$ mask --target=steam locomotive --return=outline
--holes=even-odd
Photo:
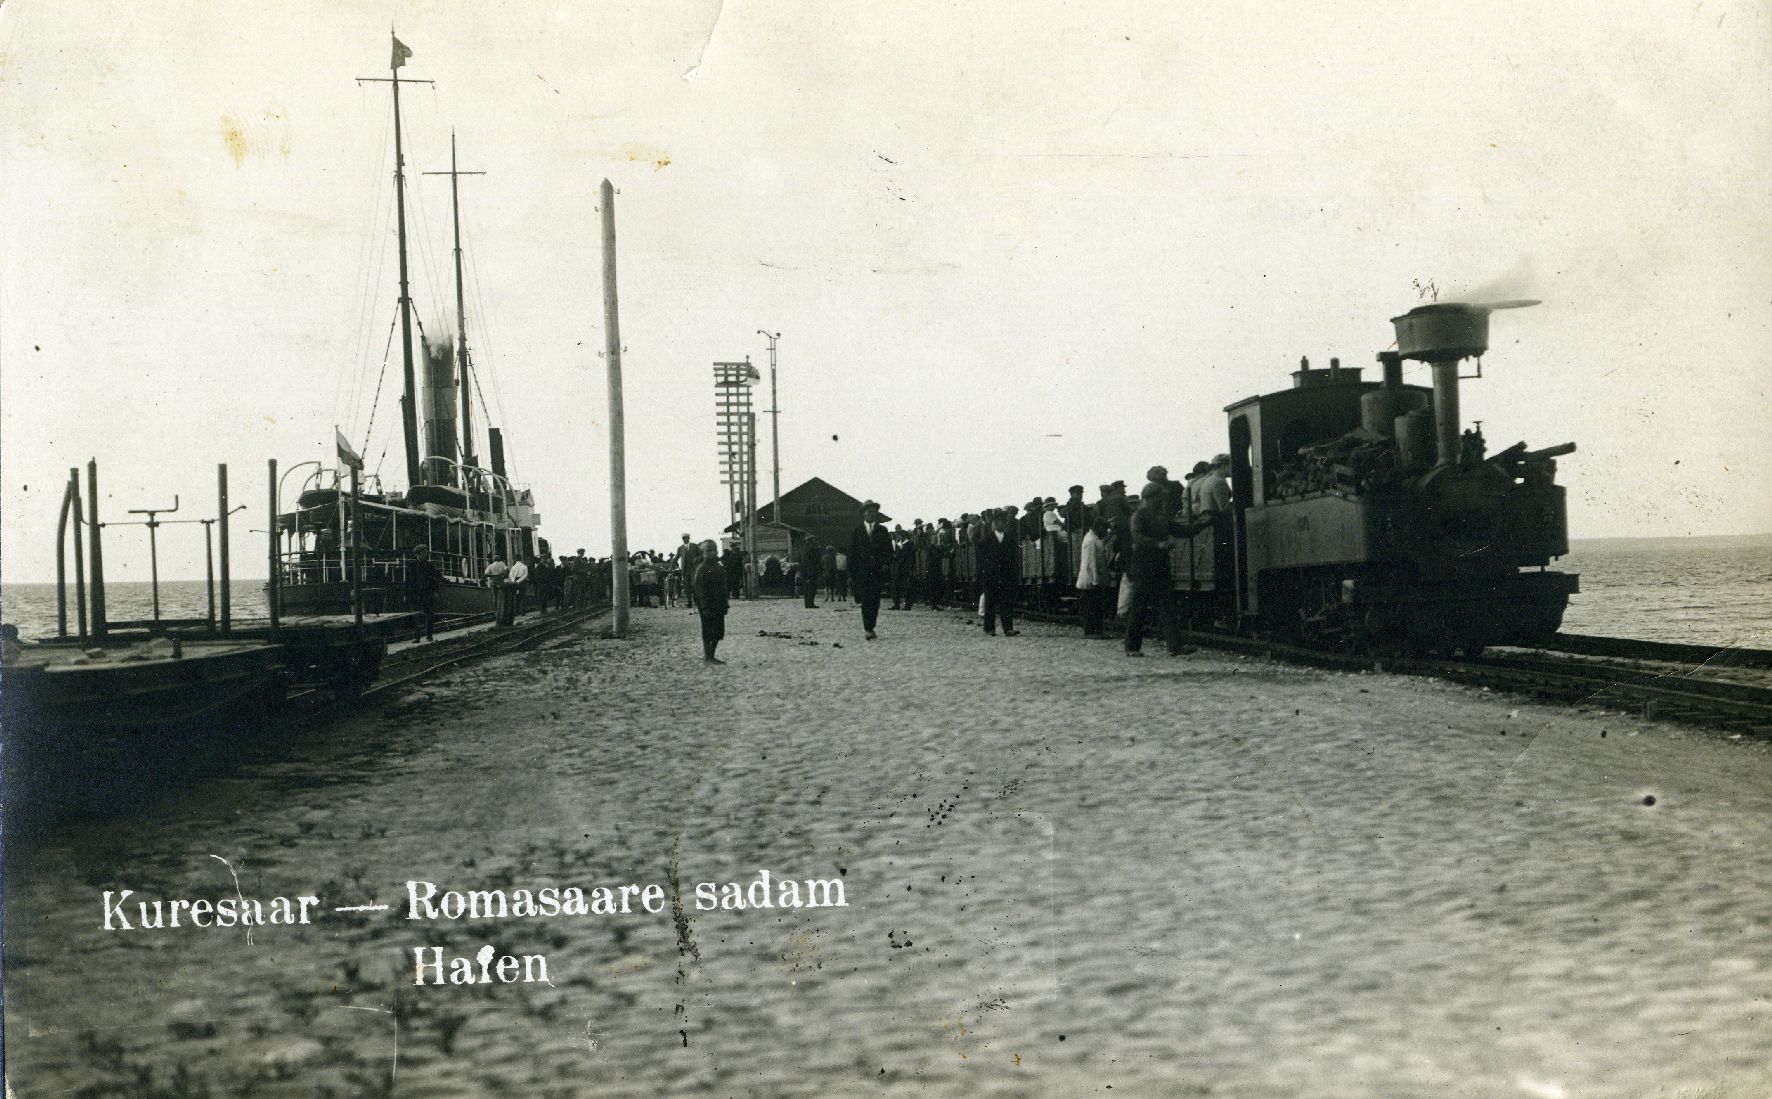
[[[1532,451],[1522,442],[1489,456],[1480,430],[1460,430],[1459,366],[1485,352],[1491,312],[1534,302],[1505,302],[1486,305],[1431,303],[1394,318],[1397,348],[1378,353],[1381,381],[1365,381],[1359,368],[1314,369],[1302,361],[1289,389],[1239,400],[1227,407],[1232,507],[1172,543],[1172,572],[1178,598],[1191,619],[1302,643],[1386,652],[1478,652],[1490,644],[1535,644],[1555,634],[1579,577],[1547,569],[1553,559],[1568,552],[1564,488],[1555,483],[1556,458],[1574,452],[1574,443]],[[1067,550],[1049,535],[1023,545],[1022,572],[1027,597],[1039,603],[1064,602],[1074,580]],[[1402,362],[1420,360],[1432,368],[1432,388],[1402,384]],[[971,570],[970,554],[961,546],[956,572],[963,581]]]

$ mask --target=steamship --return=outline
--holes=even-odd
[[[492,612],[496,600],[485,575],[489,565],[548,553],[531,491],[513,483],[507,471],[503,436],[497,427],[487,427],[487,463],[482,467],[477,453],[472,412],[473,366],[468,347],[462,276],[459,175],[452,133],[450,171],[429,174],[450,176],[457,317],[453,339],[421,336],[423,391],[416,391],[412,307],[408,275],[405,172],[400,113],[400,86],[416,82],[399,74],[410,51],[394,38],[390,78],[375,78],[391,87],[394,113],[395,211],[399,256],[398,319],[403,370],[400,408],[407,488],[389,490],[373,474],[353,491],[354,478],[326,461],[301,462],[289,468],[274,488],[275,570],[269,593],[280,615],[324,615],[352,613],[354,568],[365,614],[407,611],[406,576],[419,547],[426,547],[442,578],[435,609],[444,615]],[[343,465],[361,470],[362,462],[342,432],[338,435],[338,456]],[[311,466],[313,470],[293,486],[285,486],[293,473]],[[285,491],[294,492],[293,504],[285,510]]]

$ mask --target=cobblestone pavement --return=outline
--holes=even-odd
[[[1414,679],[1326,672],[1213,653],[1134,660],[1055,625],[988,639],[960,613],[883,612],[880,641],[864,643],[854,607],[809,611],[785,601],[734,606],[722,668],[700,663],[695,618],[683,609],[636,610],[630,641],[601,640],[590,629],[537,652],[494,658],[267,751],[115,820],[14,841],[6,866],[6,1055],[16,1095],[885,1095],[1736,1096],[1772,1095],[1772,932],[1765,915],[1772,860],[1772,755],[1766,743]],[[436,922],[405,919],[408,878],[456,890],[679,883],[685,913]],[[323,915],[308,927],[101,931],[102,890],[166,897],[320,895]],[[415,988],[414,946],[471,954],[545,954],[551,983]],[[839,879],[847,907],[696,911],[696,884],[752,881],[762,869],[779,879]],[[389,903],[381,913],[333,914],[331,908]]]

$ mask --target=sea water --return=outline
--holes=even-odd
[[[1552,565],[1556,570],[1580,574],[1581,593],[1573,597],[1563,623],[1564,632],[1714,645],[1772,648],[1772,535],[1731,537],[1579,540],[1573,543],[1572,552]],[[0,587],[0,618],[18,625],[25,639],[52,636],[56,629],[55,591],[53,584],[6,584]],[[162,618],[203,618],[209,605],[204,581],[171,581],[159,585]],[[106,584],[108,617],[112,620],[148,619],[152,612],[151,588],[147,582],[112,582]],[[235,582],[232,593],[232,614],[239,619],[267,617],[263,580]],[[69,630],[76,628],[69,585]]]

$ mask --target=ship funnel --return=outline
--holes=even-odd
[[[425,461],[424,476],[427,483],[454,485],[457,481],[457,469],[452,463],[457,459],[456,405],[457,389],[453,344],[449,338],[434,340],[427,338],[425,342],[424,393],[423,402],[426,457],[447,458],[447,462]]]
[[[492,473],[501,478],[506,477],[505,455],[501,430],[497,428],[489,428],[488,433],[490,469]]]

